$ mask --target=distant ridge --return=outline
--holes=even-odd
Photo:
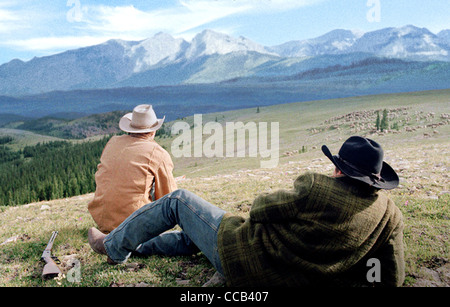
[[[15,96],[37,94],[54,91],[60,91],[130,87],[149,87],[167,85],[196,84],[219,82],[235,78],[261,76],[272,76],[299,73],[318,66],[301,66],[305,59],[320,57],[322,67],[336,64],[332,56],[356,56],[396,58],[409,61],[437,61],[450,62],[450,30],[444,30],[435,35],[427,29],[409,25],[401,28],[390,28],[364,33],[338,29],[316,38],[300,41],[292,41],[276,46],[264,46],[243,37],[238,38],[208,30],[199,33],[189,42],[165,33],[159,33],[151,38],[141,41],[110,40],[102,44],[68,51],[50,56],[34,58],[26,63],[16,59],[0,66],[0,95]]]

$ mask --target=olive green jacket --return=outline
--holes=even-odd
[[[403,219],[400,211],[385,193],[346,177],[333,178],[318,174],[308,173],[297,178],[291,191],[281,190],[271,194],[262,194],[255,199],[248,219],[228,214],[224,216],[219,229],[218,240],[219,253],[227,282],[231,286],[294,286],[337,285],[343,286],[368,284],[367,275],[372,275],[368,260],[374,258],[379,259],[379,272],[374,273],[381,277],[381,282],[376,282],[372,285],[391,286],[401,286],[404,279]]]

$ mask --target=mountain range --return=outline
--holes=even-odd
[[[363,33],[347,30],[335,30],[316,38],[298,41],[292,41],[276,46],[264,46],[243,37],[234,37],[209,30],[197,34],[190,42],[164,33],[159,33],[149,39],[138,41],[110,40],[102,44],[68,51],[45,57],[34,58],[26,62],[16,59],[0,66],[0,95],[12,97],[20,97],[56,91],[107,89],[130,87],[149,87],[215,83],[237,81],[247,83],[253,80],[271,80],[275,78],[292,78],[306,72],[334,67],[350,67],[356,63],[372,58],[399,59],[405,63],[417,63],[432,62],[447,71],[450,60],[450,30],[444,30],[435,35],[427,29],[413,26],[407,26],[398,28],[387,28],[371,32]]]

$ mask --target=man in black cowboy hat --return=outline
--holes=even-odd
[[[376,142],[372,140],[356,136],[349,138],[343,145],[340,150],[338,155],[333,156],[327,146],[322,146],[322,151],[332,162],[336,167],[337,174],[343,174],[349,177],[363,182],[375,188],[384,189],[388,190],[397,187],[399,183],[399,179],[396,173],[387,163],[383,161],[383,151],[380,145]]]
[[[133,253],[175,255],[190,254],[202,251],[218,271],[223,274],[230,286],[338,286],[361,285],[401,286],[404,279],[403,220],[401,212],[381,189],[392,189],[398,185],[399,179],[395,172],[383,159],[383,150],[379,144],[370,139],[356,136],[349,138],[342,146],[338,155],[332,155],[326,146],[321,147],[324,153],[336,167],[332,177],[314,173],[307,173],[296,178],[292,191],[280,190],[273,193],[260,195],[255,199],[248,219],[230,214],[185,190],[178,190],[138,210],[107,236],[93,229],[89,230],[89,242],[94,251],[108,255],[109,263],[122,263]],[[164,232],[177,224],[183,229],[179,232]]]

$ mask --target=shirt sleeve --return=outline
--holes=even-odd
[[[173,176],[173,163],[170,161],[162,161],[155,175],[155,187],[154,185],[155,193],[155,200],[156,200],[171,192],[176,191],[177,187],[175,180]]]

